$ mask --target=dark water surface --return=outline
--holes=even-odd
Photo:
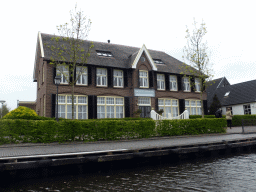
[[[3,189],[3,191],[24,191],[37,192],[56,191],[64,192],[68,191],[77,192],[89,191],[93,192],[100,191],[174,191],[219,191],[223,192],[230,191],[256,191],[256,153],[250,154],[241,154],[234,156],[227,156],[215,158],[201,159],[203,160],[197,159],[174,164],[157,162],[148,164],[139,164],[136,168],[122,169],[118,168],[113,170],[109,168],[110,170],[103,172],[96,172],[89,174],[67,174],[55,176],[52,176],[48,178],[29,179],[13,183],[9,186]],[[116,166],[108,164],[105,166]],[[128,161],[124,163],[130,163]]]

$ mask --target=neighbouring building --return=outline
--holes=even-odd
[[[222,111],[223,115],[225,115],[227,108],[231,108],[233,115],[235,115],[256,114],[256,80],[249,81],[231,85],[225,77],[210,81],[211,86],[207,87],[206,92],[207,92],[208,110],[210,106],[211,105],[214,94],[216,94],[220,102],[222,107]]]
[[[201,114],[200,89],[201,84],[198,78],[193,77],[192,81],[196,84],[192,88],[188,77],[183,77],[180,73],[182,72],[180,68],[183,63],[167,54],[161,51],[149,50],[144,45],[140,48],[115,44],[99,42],[93,42],[94,47],[86,65],[82,68],[83,73],[76,83],[75,88],[75,119],[112,118],[132,117],[134,112],[140,109],[142,110],[141,117],[149,117],[150,110],[153,108],[157,110],[163,109],[165,117],[170,112],[174,117],[180,114],[187,108],[190,114]],[[56,69],[53,65],[49,64],[52,56],[51,50],[45,44],[50,45],[53,43],[50,39],[54,36],[38,32],[33,78],[37,85],[36,112],[42,116],[51,117],[55,116],[56,110],[56,86],[54,83],[54,77],[59,73],[60,67]],[[59,87],[58,110],[59,117],[67,118],[71,118],[71,87],[62,75],[61,83]],[[203,92],[203,97],[205,109],[207,112],[207,95]],[[85,48],[89,46],[90,42],[85,40],[84,45]],[[82,70],[78,65],[77,70]],[[68,77],[68,70],[66,72]]]

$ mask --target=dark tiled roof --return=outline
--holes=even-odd
[[[225,86],[230,85],[230,84],[226,78],[225,77],[221,77],[223,78],[220,78],[207,82],[207,86],[206,90],[207,94],[207,104],[208,108],[209,108],[213,100],[213,98],[216,92],[219,88],[223,87],[223,85]],[[219,96],[218,99],[220,100]]]
[[[225,106],[239,104],[245,103],[256,102],[256,80],[251,80],[253,81],[249,81],[232,85],[230,85],[223,87],[217,89],[216,93],[220,101],[222,106]],[[229,95],[226,97],[224,97],[225,94],[230,91]]]
[[[91,55],[88,60],[88,64],[113,67],[120,68],[131,68],[131,66],[134,60],[135,59],[140,48],[128,46],[120,45],[109,43],[97,42],[93,42],[94,46]],[[157,71],[170,73],[179,74],[182,72],[180,68],[180,66],[184,63],[180,61],[161,51],[157,51],[148,49],[150,50],[148,50],[152,58],[156,59],[160,59],[166,64],[157,66]],[[51,41],[51,38],[55,36],[53,35],[52,35],[41,33],[42,40],[44,49],[44,55],[45,53],[44,59],[49,60],[50,60],[51,56],[52,56],[50,48],[47,47],[47,45],[53,45],[53,41]],[[108,58],[100,57],[97,55],[96,50],[106,51],[110,51],[113,55],[113,57]],[[89,47],[91,41],[84,40],[84,47],[85,49]],[[190,75],[192,74],[188,74],[186,75]]]

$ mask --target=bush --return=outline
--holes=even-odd
[[[193,119],[202,118],[202,115],[189,115],[189,119]],[[215,118],[215,115],[204,115],[204,118]]]
[[[29,108],[23,106],[19,106],[19,107],[13,110],[4,116],[3,119],[29,119],[27,120],[31,119],[34,119],[38,117],[38,116],[35,111]]]

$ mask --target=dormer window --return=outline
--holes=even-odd
[[[96,50],[98,56],[103,57],[113,57],[113,54],[111,52],[107,51]]]
[[[227,97],[229,95],[230,91],[228,92],[226,92],[224,96],[225,97]]]
[[[160,59],[153,59],[153,61],[154,61],[156,65],[164,65],[165,63]]]

